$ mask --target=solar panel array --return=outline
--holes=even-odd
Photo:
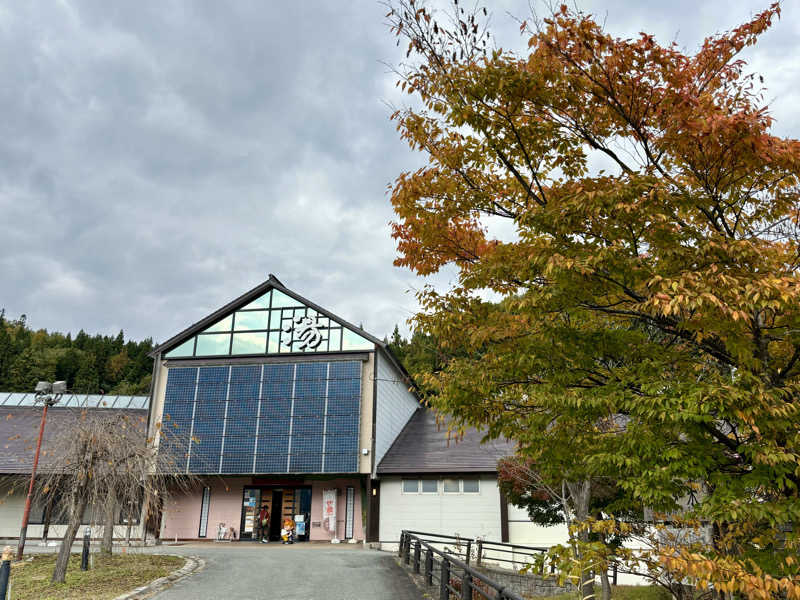
[[[75,408],[100,408],[131,409],[148,409],[149,396],[95,395],[88,395],[64,394],[56,406]],[[42,404],[37,402],[35,393],[14,393],[0,392],[0,406],[33,406]]]
[[[169,368],[165,400],[161,449],[175,458],[178,470],[202,474],[287,473],[350,473],[358,471],[361,380],[361,366],[359,361],[330,361],[231,366]]]

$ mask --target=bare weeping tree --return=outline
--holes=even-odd
[[[70,425],[64,427],[50,444],[46,471],[36,481],[35,500],[41,506],[49,506],[53,516],[63,518],[67,524],[52,578],[52,582],[64,582],[71,549],[87,509],[91,514],[90,522],[104,525],[101,552],[111,555],[115,523],[120,513],[128,519],[128,537],[133,518],[138,511],[142,518],[142,527],[148,514],[168,492],[192,486],[192,476],[177,475],[176,462],[180,455],[186,456],[179,444],[166,443],[165,433],[161,434],[163,446],[160,452],[147,436],[145,418],[135,413],[99,409],[79,411]]]

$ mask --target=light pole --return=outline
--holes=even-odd
[[[53,383],[41,381],[36,384],[35,392],[36,402],[43,402],[43,408],[37,444],[32,469],[30,482],[24,511],[17,552],[16,560],[21,560],[23,556],[34,484],[48,408],[59,402],[63,394],[67,391],[65,381],[58,381]]]

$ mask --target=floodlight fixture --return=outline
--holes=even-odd
[[[22,560],[26,538],[35,478],[38,464],[48,408],[58,403],[67,391],[67,381],[57,381],[53,383],[45,381],[39,381],[35,388],[35,397],[37,402],[43,403],[43,407],[37,444],[34,456],[29,487],[24,510],[17,551],[17,560]]]

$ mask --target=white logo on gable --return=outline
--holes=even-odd
[[[287,346],[291,347],[294,342],[298,349],[316,349],[321,343],[323,338],[320,329],[323,326],[314,318],[306,316],[298,316],[293,318],[292,322],[284,326],[281,330],[285,333],[290,333],[294,330],[294,339],[286,339],[282,342]]]

